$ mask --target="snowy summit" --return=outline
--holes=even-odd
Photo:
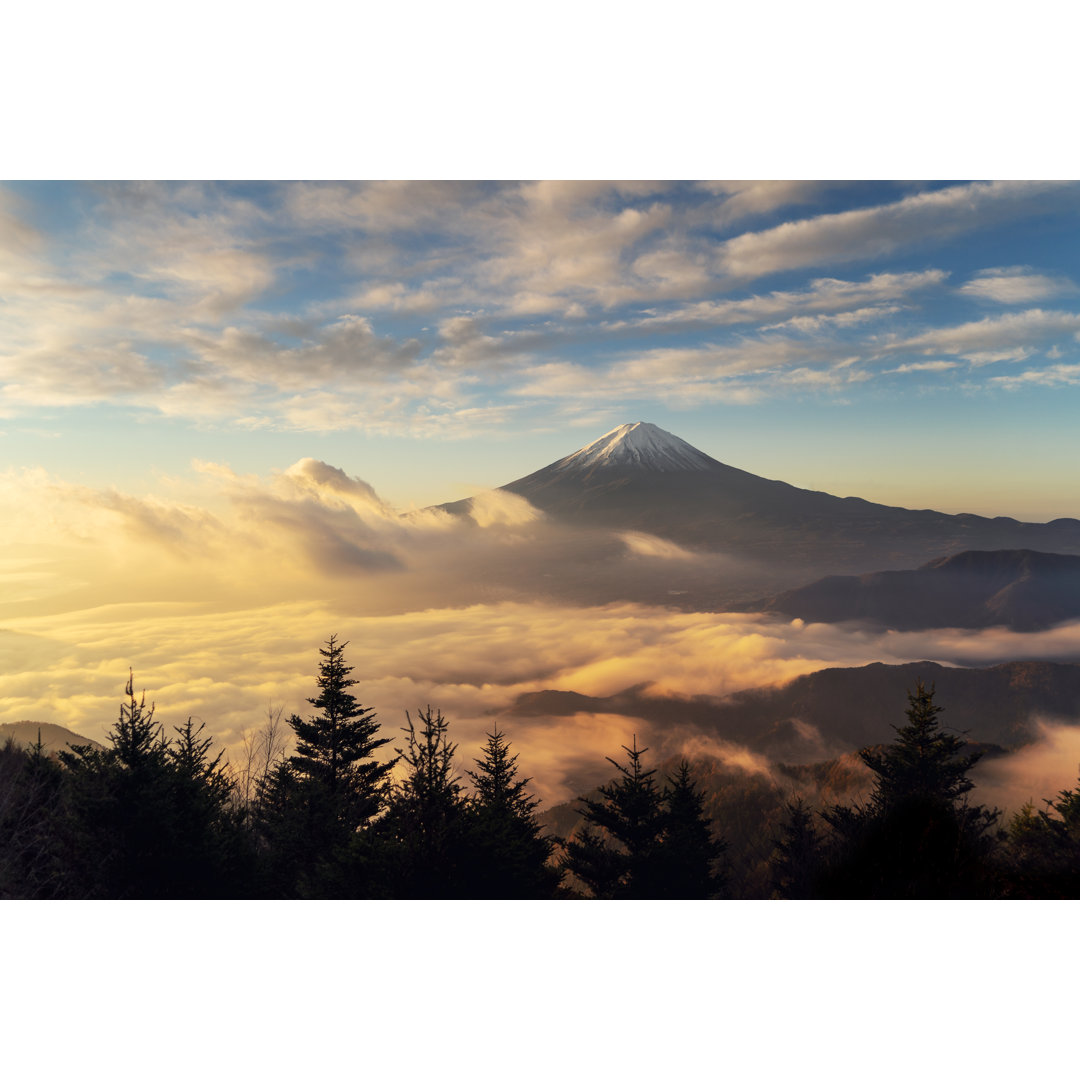
[[[586,446],[556,463],[554,467],[558,469],[589,469],[612,466],[631,466],[656,471],[706,470],[716,464],[713,459],[678,437],[650,423],[640,421],[619,426]]]

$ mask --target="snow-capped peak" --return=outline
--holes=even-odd
[[[706,470],[715,464],[714,460],[683,440],[650,423],[640,421],[619,426],[576,452],[557,462],[555,467],[561,469],[573,469],[629,465],[656,471]]]

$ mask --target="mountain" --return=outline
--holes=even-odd
[[[882,569],[899,569],[971,549],[1027,549],[1080,554],[1080,521],[1062,518],[1047,524],[1024,523],[1008,517],[987,518],[969,514],[952,515],[932,510],[913,510],[803,489],[728,466],[651,423],[624,424],[579,450],[500,489],[523,497],[554,520],[574,525],[651,534],[696,551],[720,552],[759,564],[769,563],[792,584],[812,573],[861,573]],[[468,514],[471,499],[442,506],[451,513]]]
[[[67,749],[69,745],[88,745],[94,748],[103,749],[100,743],[75,733],[59,725],[50,723],[22,722],[0,723],[0,746],[10,739],[17,745],[26,748],[36,745],[40,731],[40,736],[44,751],[48,755]]]
[[[1036,715],[1080,723],[1080,665],[1039,661],[1016,661],[983,668],[947,667],[927,660],[899,665],[875,663],[856,668],[828,668],[799,677],[782,686],[741,691],[724,698],[709,697],[673,698],[650,695],[640,686],[603,698],[562,691],[541,691],[520,696],[504,715],[527,722],[529,717],[553,717],[585,714],[625,716],[645,720],[660,753],[672,752],[681,741],[705,734],[745,747],[772,759],[795,763],[819,761],[869,745],[893,741],[893,726],[903,722],[908,692],[919,679],[936,688],[935,703],[945,708],[942,723],[974,743],[1013,749],[1037,738]]]
[[[605,470],[628,467],[648,472],[673,473],[689,471],[708,471],[719,463],[680,438],[650,423],[638,422],[617,427],[581,449],[548,467],[556,473],[575,472],[590,476],[598,472],[603,479]],[[549,470],[542,470],[531,476],[538,477]]]
[[[871,621],[899,630],[917,630],[940,627],[979,628],[1000,625],[1019,631],[1037,631],[1080,616],[1080,557],[1027,550],[995,551],[970,551],[935,559],[914,570],[872,572],[857,576],[831,576],[758,602],[745,605],[742,610],[774,612],[812,622]]]

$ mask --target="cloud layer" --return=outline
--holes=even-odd
[[[70,212],[56,223],[34,200],[60,197],[53,190],[1,191],[0,224],[6,238],[0,269],[0,417],[19,418],[50,409],[106,405],[155,412],[183,420],[263,429],[426,434],[471,433],[534,417],[538,408],[570,416],[583,400],[752,403],[783,395],[833,395],[888,375],[920,379],[952,377],[950,368],[917,366],[922,355],[960,356],[969,377],[999,360],[1029,365],[1006,386],[1039,385],[1052,349],[1075,351],[1077,288],[1068,273],[1031,266],[982,266],[958,255],[967,239],[994,235],[1010,247],[1013,230],[1052,215],[1074,214],[1080,191],[1075,185],[1017,182],[952,184],[924,191],[907,184],[536,182],[219,185],[138,183],[63,188]],[[1009,310],[965,320],[964,304]]]
[[[302,712],[313,691],[318,646],[332,632],[347,642],[361,701],[376,708],[387,733],[396,736],[406,710],[432,703],[448,714],[467,763],[493,722],[523,694],[552,689],[603,698],[634,686],[656,698],[720,697],[741,689],[778,684],[819,668],[926,659],[962,664],[1028,657],[1080,660],[1080,623],[1024,636],[1003,630],[902,633],[582,597],[574,589],[601,571],[636,581],[651,567],[701,573],[696,556],[642,533],[574,536],[556,529],[520,499],[493,492],[480,499],[471,518],[434,511],[399,517],[367,483],[317,459],[304,459],[271,477],[240,476],[221,466],[200,463],[201,498],[181,503],[59,483],[40,471],[7,474],[3,479],[0,708],[6,720],[49,720],[98,739],[114,720],[129,665],[169,726],[195,715],[234,753],[271,704]],[[514,718],[509,734],[546,802],[566,798],[634,733],[670,751],[701,749],[701,732],[670,730],[612,713]],[[726,746],[719,756],[758,769],[744,750]],[[705,568],[714,575],[726,569],[715,561]],[[559,588],[544,577],[563,574]]]

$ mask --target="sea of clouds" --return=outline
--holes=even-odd
[[[948,664],[986,664],[1009,659],[1080,660],[1080,622],[1033,634],[950,629],[902,633],[854,625],[809,624],[756,614],[685,610],[695,580],[714,582],[740,574],[746,567],[722,555],[692,553],[648,535],[578,530],[550,521],[519,497],[503,492],[479,492],[468,515],[432,509],[401,516],[363,482],[326,463],[307,458],[270,477],[244,476],[207,462],[171,482],[170,495],[141,496],[68,484],[36,469],[0,475],[0,719],[55,722],[100,740],[116,718],[129,666],[167,729],[195,715],[232,756],[273,707],[303,714],[314,689],[319,647],[331,633],[346,642],[358,700],[376,709],[384,734],[399,739],[406,711],[433,705],[447,714],[466,769],[495,722],[507,730],[522,767],[547,805],[565,799],[611,773],[606,758],[635,736],[661,753],[707,753],[751,771],[769,770],[771,762],[709,734],[612,713],[508,716],[520,695],[554,689],[603,698],[634,686],[655,697],[681,699],[775,685],[823,667],[933,660]],[[999,804],[1013,806],[1075,784],[1080,741],[1066,723],[1044,722],[1036,745],[980,769],[981,781]],[[668,595],[681,606],[622,597]]]

